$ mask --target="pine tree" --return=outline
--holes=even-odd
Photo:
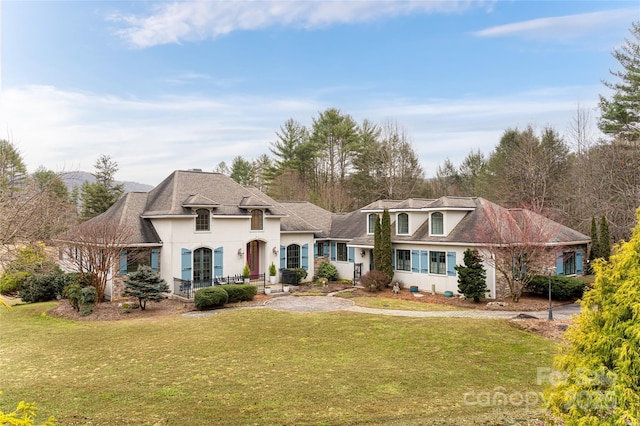
[[[381,265],[380,270],[386,273],[391,280],[393,277],[392,255],[391,232],[391,224],[389,211],[385,208],[383,212],[381,223]]]
[[[464,265],[456,265],[455,268],[458,273],[458,291],[466,297],[471,298],[476,302],[479,302],[481,298],[485,298],[488,290],[486,283],[486,271],[477,252],[468,248],[464,253]]]
[[[612,54],[622,67],[622,71],[611,71],[612,75],[617,78],[617,82],[605,82],[606,87],[610,89],[613,93],[610,98],[600,97],[600,103],[601,117],[598,124],[603,133],[628,141],[640,141],[640,92],[640,22],[634,22],[630,31],[633,38],[627,39],[625,44],[614,50]]]
[[[594,216],[592,216],[590,235],[591,239],[591,249],[589,259],[592,263],[596,259],[600,257],[600,250],[599,237],[598,237],[596,221]]]
[[[607,220],[605,216],[602,215],[600,225],[599,250],[600,257],[607,261],[609,260],[611,253],[611,243],[609,229]]]
[[[375,225],[374,232],[374,269],[378,270],[382,270],[382,234],[380,217],[376,215]]]
[[[596,278],[592,289],[584,295],[581,311],[568,331],[565,344],[561,346],[561,353],[555,360],[555,366],[558,371],[546,392],[549,413],[557,424],[576,425],[591,425],[602,424],[621,425],[640,424],[640,339],[640,325],[638,318],[640,301],[640,208],[635,213],[638,222],[629,241],[618,246],[608,262],[597,260],[594,265]]]
[[[122,294],[124,296],[130,296],[138,298],[140,309],[145,310],[147,301],[153,301],[158,302],[167,298],[162,293],[167,293],[171,290],[164,279],[160,278],[158,274],[149,266],[144,265],[139,267],[137,271],[132,273],[124,282],[125,288]]]
[[[82,210],[81,215],[83,219],[88,219],[96,216],[104,212],[120,198],[124,191],[123,184],[115,184],[114,177],[118,169],[118,165],[107,155],[101,155],[96,162],[94,166],[96,170],[93,175],[96,179],[94,183],[84,182],[80,190],[80,197],[82,205]]]

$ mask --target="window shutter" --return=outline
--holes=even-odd
[[[221,277],[224,275],[223,272],[223,247],[219,247],[214,249],[214,277]]]
[[[335,261],[336,259],[336,242],[331,242],[331,246],[330,253],[331,253],[330,255],[331,261]]]
[[[123,249],[120,253],[119,262],[119,274],[122,275],[126,275],[127,273],[127,261],[128,263],[127,256],[127,251]]]
[[[418,273],[420,270],[420,258],[419,251],[417,250],[412,250],[411,253],[411,269],[413,273]]]
[[[428,264],[429,260],[428,255],[428,251],[424,250],[420,250],[420,268],[421,266],[420,272],[423,273],[428,273]]]
[[[392,249],[392,270],[396,270],[396,249]]]
[[[577,250],[575,254],[576,258],[576,274],[578,275],[582,275],[584,274],[583,255],[583,250]]]
[[[308,270],[309,266],[308,257],[308,243],[307,245],[306,243],[302,245],[301,256],[301,267],[306,270]]]
[[[318,258],[319,249],[320,249],[319,243],[315,242],[317,243],[314,243],[314,258]]]
[[[181,260],[182,274],[181,278],[184,280],[191,280],[192,263],[191,260],[191,251],[187,249],[183,248],[181,251]]]
[[[556,276],[560,276],[564,275],[564,268],[563,270],[564,263],[563,254],[564,253],[560,252],[556,254]]]
[[[155,248],[151,248],[151,259],[150,257],[151,268],[156,272],[160,271],[159,270],[159,249]]]
[[[328,242],[324,242],[323,245],[323,255],[324,257],[328,257],[329,255],[329,244]]]
[[[284,245],[281,245],[280,248],[280,269],[285,269],[286,265],[286,250]]]
[[[355,251],[354,247],[348,247],[348,262],[350,263],[354,263],[355,255]]]
[[[455,276],[456,274],[455,265],[456,267],[456,253],[454,252],[447,252],[447,275],[450,276]]]

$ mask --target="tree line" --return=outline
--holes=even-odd
[[[591,219],[604,217],[608,223],[610,238],[615,242],[629,237],[635,222],[634,211],[640,204],[640,52],[640,26],[634,22],[631,31],[632,37],[612,53],[621,66],[620,71],[611,71],[614,81],[603,83],[613,94],[600,96],[599,105],[600,116],[595,124],[590,110],[578,105],[565,136],[552,127],[537,129],[532,126],[506,129],[492,151],[488,154],[472,149],[458,165],[448,159],[438,167],[434,178],[426,178],[408,135],[399,124],[391,121],[379,124],[366,119],[360,123],[338,109],[330,108],[313,117],[310,129],[291,117],[281,126],[269,148],[270,154],[263,154],[252,162],[238,155],[229,167],[222,161],[215,170],[229,175],[240,184],[256,186],[276,199],[308,200],[334,212],[354,210],[378,199],[402,199],[410,197],[436,198],[442,196],[478,196],[508,207],[524,207],[542,213],[589,236]]]

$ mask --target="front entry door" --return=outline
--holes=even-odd
[[[260,242],[255,240],[247,243],[247,262],[249,266],[252,276],[256,276],[260,274]]]

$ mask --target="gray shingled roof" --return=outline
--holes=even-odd
[[[322,229],[306,221],[293,210],[288,209],[255,188],[245,187],[237,183],[227,176],[221,174],[196,171],[176,171],[148,193],[127,193],[107,211],[92,220],[111,220],[132,225],[137,232],[131,244],[161,243],[148,217],[194,215],[189,206],[209,206],[215,216],[242,215],[251,216],[250,208],[265,208],[265,216],[281,217],[281,229],[285,232],[313,232],[321,235]],[[305,206],[305,213],[312,218],[321,218],[323,224],[330,223],[330,213],[318,207]]]
[[[151,223],[148,219],[141,219],[140,214],[144,209],[147,202],[148,192],[132,192],[127,193],[105,212],[89,221],[105,220],[111,221],[130,226],[133,231],[131,244],[157,244],[161,243],[160,239]]]
[[[313,230],[316,237],[321,238],[328,236],[331,225],[332,217],[332,213],[318,206],[306,201],[280,201],[279,204],[289,213],[288,217],[281,219],[281,229],[285,232],[290,232],[298,230]]]
[[[491,233],[487,221],[489,212],[494,211],[506,218],[511,217],[518,223],[536,224],[537,228],[548,230],[538,234],[551,237],[546,243],[559,244],[566,244],[589,241],[590,237],[533,212],[519,209],[509,210],[487,200],[476,197],[442,197],[436,200],[414,199],[401,202],[389,200],[373,203],[355,212],[347,214],[334,215],[330,234],[332,238],[341,239],[351,238],[350,244],[358,246],[373,246],[373,236],[367,234],[367,212],[362,210],[374,210],[382,206],[395,210],[423,208],[431,210],[436,208],[447,209],[462,209],[469,210],[453,230],[447,236],[429,236],[429,220],[425,220],[412,235],[402,236],[395,235],[395,227],[392,223],[392,242],[401,242],[448,243],[478,244],[491,242]],[[527,219],[522,218],[526,215]]]

